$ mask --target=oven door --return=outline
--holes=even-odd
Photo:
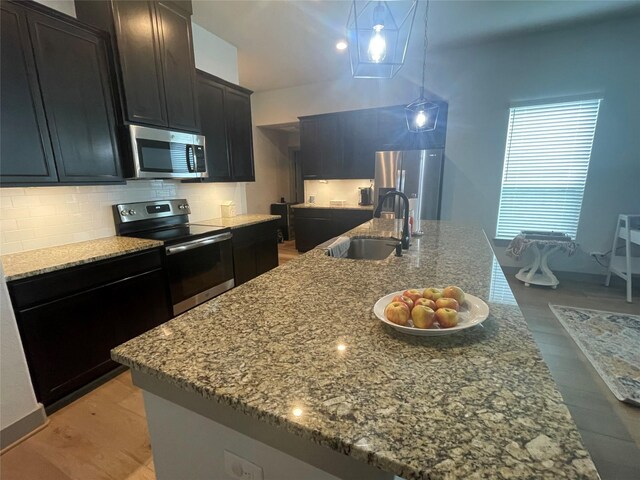
[[[205,155],[205,140],[203,136],[180,132],[176,132],[134,125],[129,125],[132,153],[133,166],[131,174],[135,178],[200,178],[208,176]]]
[[[174,315],[177,315],[234,287],[233,253],[232,251],[231,232],[219,234],[166,247],[167,267]]]

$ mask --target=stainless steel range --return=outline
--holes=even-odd
[[[165,200],[112,205],[117,235],[164,241],[166,265],[174,316],[179,314],[234,287],[233,255],[230,229],[226,227],[198,225],[190,224],[188,216],[191,212],[188,202],[184,199]]]

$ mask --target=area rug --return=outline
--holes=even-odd
[[[549,304],[550,308],[594,367],[616,397],[622,401],[640,407],[640,316]]]

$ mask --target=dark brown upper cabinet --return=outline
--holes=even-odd
[[[343,152],[341,136],[341,120],[339,115],[323,115],[313,117],[301,118],[301,150],[303,169],[303,175],[305,179],[328,179],[343,178]]]
[[[100,32],[84,25],[72,18],[35,3],[23,4],[2,2],[1,61],[1,149],[0,180],[3,185],[34,185],[50,183],[80,184],[122,182],[116,131],[116,119],[110,80],[107,37]]]
[[[207,166],[209,177],[204,179],[190,180],[184,182],[216,182],[255,181],[252,139],[252,129],[250,96],[252,92],[203,71],[197,70],[197,85],[201,132],[205,136],[206,146]]]
[[[447,103],[439,101],[440,109],[436,128],[433,132],[413,133],[408,131],[405,118],[404,105],[300,117],[301,151],[304,179],[369,179],[375,176],[375,151],[388,150],[438,149],[444,148],[446,135],[447,113]]]
[[[111,33],[118,59],[119,82],[124,120],[129,122],[186,131],[199,132],[200,128],[197,103],[196,82],[191,23],[191,2],[183,1],[135,0],[99,0],[93,1],[75,0],[76,12],[79,19]]]

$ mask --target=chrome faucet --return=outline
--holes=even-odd
[[[404,212],[404,217],[402,235],[401,241],[402,249],[406,250],[410,247],[409,224],[409,202],[408,198],[404,193],[394,190],[388,192],[381,198],[373,216],[380,219],[382,207],[387,198],[394,196],[399,196],[403,200]]]

